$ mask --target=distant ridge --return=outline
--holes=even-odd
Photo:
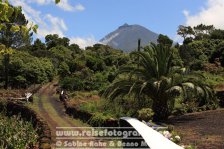
[[[114,31],[110,33],[100,40],[100,43],[102,43],[110,46],[114,48],[123,50],[125,52],[130,52],[135,50],[136,48],[137,50],[137,42],[140,37],[141,41],[141,46],[145,46],[149,44],[151,42],[156,43],[158,38],[158,34],[153,32],[142,26],[138,25],[128,25],[126,22],[125,24],[121,26],[117,29]]]

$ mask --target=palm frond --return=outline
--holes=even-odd
[[[142,69],[145,69],[150,76],[157,76],[157,72],[155,68],[155,63],[151,56],[147,53],[145,52],[140,52],[134,51],[136,52],[132,52],[131,55],[135,55],[133,56],[141,58],[140,59],[140,66],[144,68]]]
[[[143,83],[140,90],[139,94],[142,94],[142,92],[145,88],[147,86],[148,82],[147,81]]]
[[[126,73],[128,76],[130,80],[133,76],[135,76],[144,80],[146,80],[154,76],[151,76],[151,73],[147,73],[149,72],[142,68],[126,67],[128,66],[124,67],[121,67],[119,71],[118,70],[118,74]]]

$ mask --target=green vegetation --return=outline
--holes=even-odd
[[[16,148],[20,149],[25,148],[32,148],[36,145],[37,141],[37,134],[33,127],[31,122],[27,122],[21,119],[20,116],[7,117],[2,113],[0,113],[0,148]]]
[[[96,114],[95,112],[89,121],[91,121],[89,123],[93,126],[97,127],[101,127],[105,122],[111,118],[111,116],[109,115],[103,114],[105,113],[96,112]]]
[[[140,110],[138,110],[138,119],[146,121],[148,121],[152,120],[154,113],[152,109],[148,108],[143,108]]]
[[[65,37],[60,37],[57,35],[47,35],[45,38],[45,43],[37,38],[32,45],[30,42],[31,36],[23,39],[20,35],[16,36],[20,41],[17,47],[8,46],[15,49],[11,55],[6,68],[4,55],[0,55],[0,78],[2,87],[6,85],[12,88],[26,88],[34,84],[42,84],[53,80],[54,77],[59,76],[59,83],[62,88],[72,94],[74,91],[89,92],[94,91],[98,92],[98,96],[102,96],[99,101],[85,102],[80,105],[81,109],[86,110],[92,113],[101,112],[106,115],[116,118],[122,116],[138,116],[137,111],[143,108],[151,108],[154,113],[154,120],[164,120],[176,110],[182,109],[186,109],[186,105],[190,105],[194,104],[196,109],[212,109],[210,108],[201,108],[204,106],[216,104],[214,94],[212,87],[219,84],[223,80],[222,53],[223,41],[222,36],[216,33],[216,30],[210,27],[201,29],[201,27],[192,28],[183,26],[178,33],[183,36],[186,40],[183,45],[172,46],[173,41],[164,35],[160,35],[158,39],[158,45],[153,44],[145,47],[143,51],[133,52],[129,54],[112,48],[108,46],[97,44],[92,47],[88,47],[84,50],[80,49],[78,45],[74,44],[70,44],[70,40]],[[105,101],[102,95],[115,101]],[[1,35],[1,40],[3,41],[7,38]],[[14,38],[14,34],[8,37]],[[6,82],[6,70],[8,74]],[[185,111],[196,111],[194,110],[182,110]],[[186,30],[190,30],[189,34]],[[199,34],[201,31],[203,35]],[[11,45],[14,45],[11,41]]]
[[[33,56],[26,52],[24,52],[18,51],[11,55],[11,60],[8,67],[9,76],[10,78],[7,84],[13,88],[26,88],[33,84],[39,84],[50,81],[52,80],[55,74],[54,67],[52,63],[49,59],[43,58],[38,58]],[[3,68],[2,64],[0,62],[0,68]],[[1,60],[1,55],[0,58]]]
[[[117,119],[124,116],[136,117],[141,120],[148,121],[162,121],[167,120],[170,115],[178,115],[193,112],[198,112],[206,110],[212,110],[218,108],[220,103],[216,97],[216,92],[213,90],[218,86],[219,90],[223,89],[224,73],[224,30],[217,29],[212,25],[205,25],[201,24],[194,27],[180,25],[177,32],[184,40],[182,45],[176,44],[176,46],[168,36],[160,34],[156,44],[150,44],[139,51],[134,51],[130,53],[124,53],[122,50],[114,49],[106,45],[96,44],[83,50],[76,43],[70,43],[70,39],[54,34],[45,36],[45,41],[36,38],[32,43],[33,33],[37,32],[38,25],[31,25],[29,29],[26,27],[28,23],[22,11],[21,7],[15,7],[11,5],[6,1],[0,0],[0,87],[6,89],[0,94],[4,94],[14,89],[26,89],[37,84],[43,84],[50,82],[56,78],[59,83],[59,88],[69,94],[68,106],[73,106],[93,116],[87,122],[93,126],[102,126],[109,122],[113,122]],[[0,148],[33,148],[37,143],[37,135],[30,122],[23,121],[19,116],[7,117],[4,113],[0,113]],[[49,99],[57,99],[56,95],[51,96],[34,96],[34,101],[33,105],[25,105],[34,109],[40,116],[45,116],[38,108],[39,104],[38,99],[43,103],[42,108],[48,111],[49,117],[63,126],[71,126],[72,123],[76,126],[89,126],[80,121],[69,118],[62,118],[62,113],[59,113]],[[179,137],[175,137],[176,141],[179,142]],[[61,0],[55,0],[56,5]],[[49,125],[54,129],[54,124]],[[187,148],[195,148],[193,145]],[[9,96],[16,94],[6,94]],[[174,132],[173,136],[177,136]]]
[[[5,80],[4,87],[6,89],[8,89],[9,77],[9,69],[10,57],[14,50],[13,49],[17,48],[25,44],[29,44],[31,40],[30,36],[34,33],[30,33],[31,30],[35,32],[37,32],[37,30],[38,26],[32,24],[29,29],[26,27],[28,23],[28,22],[25,18],[24,14],[22,14],[22,8],[20,7],[14,7],[7,2],[9,1],[0,1],[0,29],[0,52],[3,56],[3,63],[2,61],[4,68],[4,82]]]
[[[121,98],[126,95],[133,95],[137,99],[139,104],[139,108],[143,107],[141,102],[147,98],[152,99],[152,108],[155,113],[154,116],[154,120],[163,120],[167,119],[171,112],[174,106],[176,96],[181,95],[184,97],[182,98],[188,98],[189,95],[193,90],[195,98],[204,98],[204,100],[213,100],[213,94],[211,88],[201,83],[197,76],[193,76],[189,74],[182,74],[177,72],[181,72],[181,68],[174,68],[171,66],[172,56],[172,50],[166,46],[162,45],[154,45],[153,43],[151,47],[146,47],[143,52],[132,52],[131,55],[140,58],[140,60],[137,67],[124,67],[120,69],[119,74],[123,74],[125,73],[128,77],[115,82],[109,87],[105,93],[106,98],[110,99]]]
[[[108,98],[113,99],[112,104],[106,102],[102,99],[96,102],[94,101],[81,104],[81,109],[94,113],[99,111],[114,117],[127,116],[137,116],[137,111],[142,108],[152,108],[155,113],[154,118],[157,120],[164,120],[172,113],[182,113],[200,111],[218,108],[218,102],[214,94],[213,87],[219,84],[223,81],[222,50],[221,50],[223,39],[221,35],[215,37],[217,30],[210,26],[207,27],[200,25],[194,28],[185,27],[190,33],[184,33],[183,37],[185,38],[183,46],[177,45],[171,48],[172,42],[167,36],[160,35],[158,41],[159,45],[156,45],[145,47],[143,52],[132,52],[127,63],[128,67],[124,65],[117,67],[119,69],[114,74],[112,82],[113,82],[104,94]],[[162,112],[158,115],[155,111]],[[192,35],[191,41],[186,41],[191,37]],[[140,63],[136,60],[140,57]],[[206,34],[202,36],[199,32]],[[164,108],[156,110],[157,107]],[[161,119],[159,115],[163,116]]]
[[[89,47],[84,51],[80,49],[76,49],[72,59],[65,64],[64,65],[60,70],[64,70],[64,72],[60,74],[68,74],[62,78],[62,76],[60,82],[60,83],[63,88],[72,91],[72,90],[87,91],[96,90],[102,93],[109,84],[114,79],[115,75],[115,73],[118,67],[127,63],[128,61],[128,56],[120,51],[118,50],[113,49],[108,46],[100,45],[101,44],[97,44],[92,47]]]
[[[224,72],[224,53],[223,55],[224,39],[223,30],[216,29],[211,25],[206,26],[202,24],[194,27],[180,25],[177,32],[184,40],[183,45],[173,45],[173,41],[166,35],[159,35],[158,41],[158,45],[152,44],[144,47],[142,51],[125,53],[120,50],[114,49],[106,45],[96,44],[83,50],[76,44],[71,44],[69,39],[65,37],[60,37],[55,34],[46,36],[44,42],[37,38],[32,45],[32,31],[37,32],[37,26],[33,25],[30,29],[26,28],[27,21],[20,8],[11,6],[6,2],[1,2],[1,12],[5,15],[1,16],[0,29],[1,54],[0,57],[0,87],[15,89],[26,88],[36,84],[43,84],[53,80],[55,77],[59,77],[59,84],[61,88],[72,94],[77,91],[82,92],[95,92],[99,98],[85,101],[86,97],[78,97],[86,102],[79,102],[80,109],[85,110],[91,113],[103,113],[101,117],[106,116],[117,118],[121,116],[138,116],[138,111],[145,108],[149,108],[153,110],[154,114],[154,120],[166,120],[168,116],[176,111],[195,111],[216,108],[218,103],[214,95],[213,87],[220,84],[223,80]]]
[[[178,48],[180,48],[180,53],[181,57],[187,67],[188,66],[194,70],[202,70],[207,63],[212,63],[216,64],[216,68],[217,67],[224,64],[223,59],[224,61],[223,54],[223,46],[224,48],[223,39],[223,32],[224,31],[215,29],[211,24],[211,26],[207,26],[202,24],[199,25],[194,27],[193,28],[189,26],[188,27],[184,26],[179,26],[178,33],[180,35],[184,38],[184,44]]]

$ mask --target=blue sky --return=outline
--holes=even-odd
[[[37,37],[44,39],[45,34],[51,34],[56,33],[62,36],[70,37],[71,41],[76,43],[83,47],[91,45],[95,43],[109,33],[125,23],[132,24],[139,24],[157,33],[165,34],[177,41],[181,39],[176,35],[176,31],[179,25],[189,25],[193,26],[200,23],[209,24],[213,24],[218,28],[224,28],[224,22],[222,21],[224,17],[224,0],[61,0],[60,5],[55,5],[53,0],[9,0],[14,5],[19,5],[23,7],[23,11],[28,19],[29,20],[39,25],[39,29]]]

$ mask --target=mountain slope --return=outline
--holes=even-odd
[[[126,52],[129,52],[134,50],[137,49],[137,43],[138,39],[141,39],[141,46],[145,46],[152,42],[156,43],[158,36],[159,35],[149,30],[142,26],[138,25],[131,25],[125,24],[121,26],[116,30],[110,33],[100,40],[101,43],[105,44],[117,49],[120,49]]]

